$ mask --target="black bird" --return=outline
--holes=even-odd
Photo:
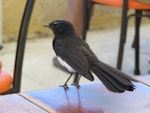
[[[95,73],[97,76],[102,82],[106,87],[109,90],[113,92],[117,92],[119,93],[123,92],[127,90],[129,91],[133,91],[135,88],[135,87],[132,82],[132,81],[136,82],[140,82],[139,81],[120,71],[100,61],[93,52],[90,48],[89,45],[76,34],[72,24],[70,22],[63,20],[56,20],[47,25],[44,25],[44,27],[48,27],[48,28],[52,29],[53,32],[55,37],[54,36],[53,43],[53,48],[61,64],[67,68],[71,74],[63,86],[66,87],[67,87],[67,83],[68,81],[71,77],[73,73],[77,72],[89,80],[93,82],[94,78],[91,72]]]

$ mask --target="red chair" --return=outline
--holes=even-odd
[[[146,17],[150,15],[143,15],[142,12],[146,10],[150,10],[150,4],[143,3],[136,0],[83,0],[83,26],[82,37],[85,41],[86,37],[86,33],[89,27],[90,15],[90,7],[91,9],[92,5],[97,4],[111,6],[118,7],[122,8],[122,18],[121,27],[120,40],[118,56],[117,63],[117,68],[121,70],[123,57],[124,46],[126,38],[127,30],[127,22],[129,17],[134,16],[135,18],[135,36],[134,40],[133,47],[135,47],[135,74],[138,75],[140,74],[139,63],[139,36],[140,30],[139,32],[141,21],[141,17],[145,16]],[[135,9],[135,13],[134,14],[129,16],[127,15],[128,9]]]

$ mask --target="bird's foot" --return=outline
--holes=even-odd
[[[72,83],[74,84],[70,84],[76,86],[77,89],[80,89],[80,87],[79,83]]]
[[[59,87],[62,87],[66,90],[70,89],[69,88],[67,84],[63,84],[65,85],[59,85]]]

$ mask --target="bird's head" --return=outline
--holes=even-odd
[[[63,20],[58,20],[54,21],[47,25],[44,25],[44,27],[48,27],[48,28],[52,29],[52,30],[55,36],[56,35],[61,35],[74,34],[75,32],[75,31],[72,24],[70,22]]]

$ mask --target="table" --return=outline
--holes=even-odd
[[[11,95],[1,96],[0,99],[0,113],[47,113],[45,110],[39,107],[33,103],[24,98],[17,94],[13,94]]]
[[[69,90],[66,91],[61,87],[49,89],[34,91],[22,93],[3,96],[0,97],[0,113],[48,113],[46,112],[55,113],[146,113],[150,112],[150,87],[144,85],[140,83],[134,83],[136,87],[136,90],[132,92],[127,91],[123,93],[117,93],[109,92],[104,86],[101,82],[92,82],[88,84],[82,84],[80,89],[78,91],[75,86],[71,86],[70,85]],[[144,82],[150,81],[150,76],[142,76],[144,77],[140,77],[138,78],[146,81]]]

